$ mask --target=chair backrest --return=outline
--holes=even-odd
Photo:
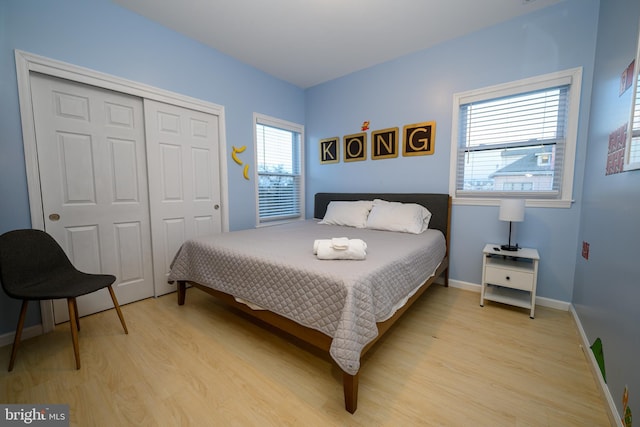
[[[0,283],[7,294],[12,297],[16,297],[15,292],[33,283],[37,283],[53,274],[75,269],[66,255],[64,251],[50,235],[43,231],[32,229],[22,229],[8,232],[0,236]]]

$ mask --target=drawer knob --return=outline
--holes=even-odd
[[[510,276],[506,276],[506,279],[507,281],[510,280]]]

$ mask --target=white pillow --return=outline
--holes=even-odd
[[[418,204],[410,203],[390,202],[380,199],[376,199],[367,220],[366,228],[390,231],[406,232],[408,233],[419,234],[425,231],[428,227],[432,215],[428,209]]]
[[[365,228],[367,222],[367,218],[373,205],[373,201],[331,201],[328,206],[325,215],[320,224],[340,225],[361,228]]]

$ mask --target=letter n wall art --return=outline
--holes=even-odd
[[[374,131],[371,134],[371,158],[375,160],[380,159],[394,158],[398,157],[398,135],[399,131],[398,126],[394,128],[391,128]]]

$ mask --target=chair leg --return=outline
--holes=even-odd
[[[75,298],[67,298],[70,321],[70,326],[74,351],[75,358],[76,362],[76,369],[80,369],[80,359],[78,338],[77,319],[77,304]]]
[[[22,332],[26,315],[28,304],[28,300],[23,300],[16,331],[15,334],[8,370],[10,373],[13,369],[15,360],[19,346]]]
[[[80,318],[78,312],[77,301],[76,303],[74,299],[74,307],[76,322],[76,326],[78,331],[80,331]]]
[[[111,284],[108,288],[110,294],[119,318],[125,332],[125,334],[128,334],[128,330],[125,321],[115,294],[113,290]]]

